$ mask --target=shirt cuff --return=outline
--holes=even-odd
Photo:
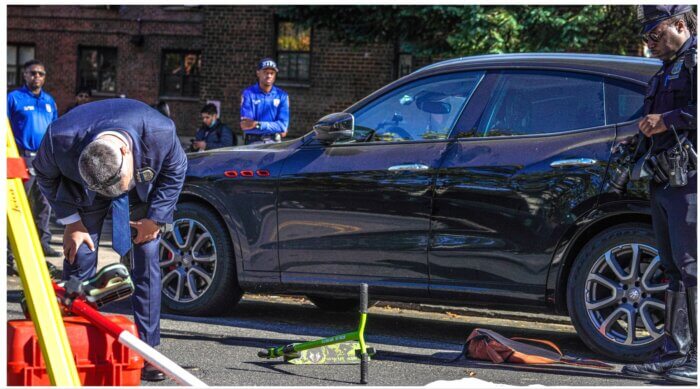
[[[75,213],[71,215],[61,219],[57,219],[57,222],[63,225],[66,225],[74,223],[81,220],[79,213]]]

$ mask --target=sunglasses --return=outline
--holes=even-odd
[[[29,74],[33,76],[37,76],[44,77],[46,74],[46,72],[40,71],[28,71]]]
[[[661,38],[662,38],[670,24],[666,24],[666,29],[665,27],[662,31],[648,32],[650,33],[641,34],[641,39],[642,37],[643,42],[647,42],[650,40],[654,42],[659,42]],[[660,25],[663,26],[664,24]],[[658,30],[658,27],[657,29],[654,30]]]

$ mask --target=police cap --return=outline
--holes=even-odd
[[[259,63],[257,67],[257,70],[261,70],[269,68],[275,70],[275,72],[279,72],[275,61],[271,58],[263,58]]]
[[[641,33],[644,34],[652,30],[662,21],[693,10],[690,5],[639,5],[637,8],[637,18],[643,26]]]

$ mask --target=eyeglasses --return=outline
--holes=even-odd
[[[105,189],[109,187],[118,183],[121,179],[121,172],[124,160],[124,156],[125,155],[121,154],[122,158],[119,167],[114,174],[103,182],[90,185],[89,184],[87,188],[95,192],[101,192]]]
[[[82,99],[86,99],[90,97],[89,95],[85,94],[78,94],[77,97]]]
[[[33,76],[37,76],[44,77],[46,74],[46,72],[40,71],[29,71],[27,72]]]

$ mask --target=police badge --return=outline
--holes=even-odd
[[[276,98],[273,101],[273,105],[276,107],[278,107],[280,103],[280,99]]]

